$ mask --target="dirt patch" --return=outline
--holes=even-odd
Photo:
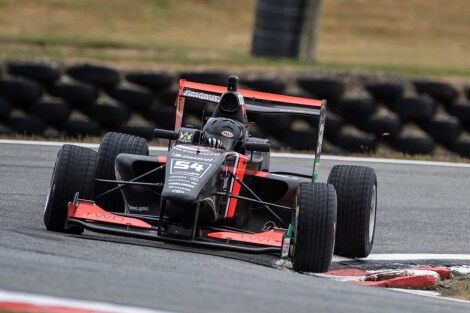
[[[449,297],[461,299],[466,300],[470,300],[470,274],[456,274],[454,277],[448,280],[445,280],[440,283],[437,290],[445,297]]]

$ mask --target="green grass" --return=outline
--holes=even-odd
[[[106,0],[0,0],[0,59],[39,57],[71,61],[87,59],[105,61],[122,66],[148,66],[176,68],[199,66],[230,68],[280,69],[309,70],[316,69],[363,70],[385,72],[396,72],[427,76],[470,77],[470,6],[470,0],[409,0],[405,1],[381,0],[325,0],[320,28],[318,52],[318,62],[261,59],[249,56],[252,27],[254,22],[255,0],[197,0],[133,0],[122,1]]]

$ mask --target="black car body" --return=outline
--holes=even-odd
[[[62,204],[58,202],[54,182],[59,179],[61,152],[56,163],[45,213],[46,226],[51,230],[80,232],[86,229],[97,232],[212,248],[254,253],[274,253],[286,258],[297,256],[297,261],[293,260],[295,271],[324,271],[328,269],[333,252],[336,226],[336,194],[332,185],[316,183],[325,119],[326,102],[317,100],[264,93],[247,90],[237,90],[237,78],[231,77],[228,88],[197,83],[181,80],[176,103],[175,130],[155,130],[155,137],[169,139],[168,152],[164,155],[150,156],[145,153],[126,153],[126,149],[116,146],[116,142],[122,141],[131,147],[131,139],[123,139],[125,135],[113,133],[106,136],[97,155],[98,168],[104,168],[100,163],[104,153],[116,152],[113,162],[115,169],[115,178],[102,177],[95,171],[91,180],[95,190],[90,194],[84,183],[76,188],[73,199],[68,203],[66,214],[59,211]],[[250,137],[246,118],[247,112],[261,114],[291,114],[310,117],[316,123],[318,131],[316,138],[304,138],[314,143],[315,153],[311,175],[301,175],[284,170],[280,172],[270,172],[270,145],[267,139]],[[228,118],[240,121],[243,133],[236,148],[214,148],[207,145],[204,131],[198,128],[182,126],[185,107],[202,104],[214,106],[212,118]],[[120,205],[107,208],[105,198],[113,195],[122,198]],[[93,163],[93,152],[82,151],[87,162]],[[221,138],[233,136],[232,130],[223,130]],[[59,224],[52,221],[60,213]],[[82,179],[87,182],[88,176]]]

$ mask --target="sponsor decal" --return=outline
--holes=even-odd
[[[197,157],[190,155],[183,155],[179,153],[173,153],[172,156],[178,158],[183,158],[192,160],[201,161],[208,161],[210,162],[214,160],[210,158]]]
[[[192,91],[194,90],[185,89],[182,94],[183,96],[191,98],[194,98],[211,102],[219,103],[221,97],[220,96],[202,92]]]
[[[320,112],[309,110],[296,109],[292,108],[293,109],[285,108],[278,108],[279,112],[290,113],[304,114],[315,115],[319,115],[320,113]]]
[[[209,148],[200,146],[196,146],[182,145],[184,144],[173,147],[171,154],[175,155],[179,152],[175,152],[175,151],[179,151],[183,152],[187,154],[190,154],[202,156],[217,156],[221,154],[212,152]]]
[[[179,136],[178,141],[185,142],[192,142],[192,136],[194,135],[187,132],[183,132],[179,134]]]
[[[223,130],[225,131],[221,131],[223,132],[221,133],[224,137],[231,138],[233,137],[233,133],[227,130]]]
[[[149,211],[149,207],[143,206],[134,206],[128,205],[128,209],[131,211],[138,212],[147,212]]]

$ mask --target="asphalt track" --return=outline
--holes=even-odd
[[[378,288],[361,287],[266,266],[271,260],[264,257],[190,249],[146,241],[100,235],[87,232],[80,236],[51,233],[44,229],[41,216],[53,164],[58,147],[5,144],[0,144],[0,289],[79,299],[101,301],[178,312],[351,312],[469,312],[470,304],[406,294]],[[470,216],[468,212],[470,168],[465,168],[360,162],[376,169],[379,182],[377,234],[373,253],[470,253]],[[309,168],[310,160],[275,158],[273,164],[288,163]],[[334,164],[350,162],[324,160],[321,165],[320,180],[326,180],[328,172]]]

